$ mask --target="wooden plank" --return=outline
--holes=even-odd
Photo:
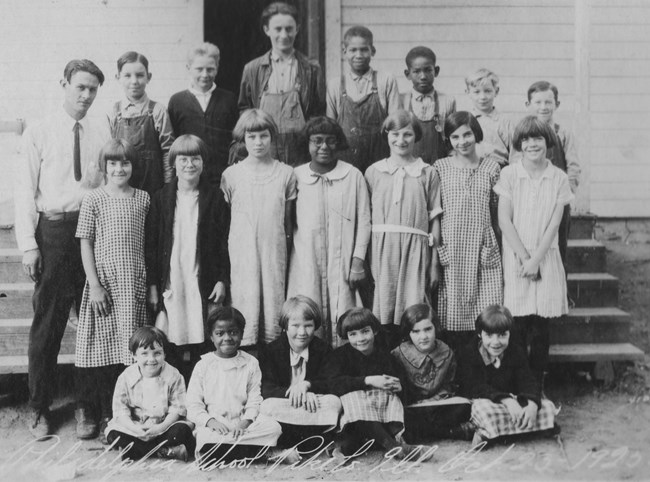
[[[592,199],[591,204],[591,210],[599,216],[604,217],[612,217],[616,218],[627,217],[650,217],[650,203],[644,202],[637,200],[618,200],[614,201],[610,200],[604,200]]]
[[[591,185],[592,195],[592,199],[597,200],[620,200],[645,202],[650,201],[650,165],[645,170],[644,177],[640,178],[630,177],[626,182],[609,182],[605,181],[597,182],[592,181]],[[635,179],[642,179],[639,181],[635,181]]]
[[[521,6],[529,8],[552,6],[561,7],[568,7],[573,6],[573,0],[477,0],[458,0],[453,4],[467,7],[478,6],[485,6],[504,7]],[[389,7],[395,5],[395,0],[343,0],[343,4],[347,7],[351,7],[355,6],[362,7]],[[400,0],[399,5],[405,8],[410,7],[421,7],[431,5],[431,0]]]
[[[591,110],[595,112],[650,112],[650,94],[645,93],[643,94],[634,93],[630,94],[617,94],[613,95],[608,93],[601,94],[592,96],[590,100]],[[636,78],[637,82],[640,79]],[[650,114],[647,115],[650,119]]]
[[[495,41],[490,38],[478,43],[474,41],[467,42],[462,39],[458,39],[454,41],[438,42],[430,46],[436,53],[439,60],[448,59],[456,61],[463,59],[472,60],[477,64],[488,65],[495,60],[502,59],[531,61],[529,51],[536,51],[535,59],[542,60],[560,59],[565,60],[573,59],[573,42],[555,42],[533,41],[527,42]],[[403,59],[408,51],[420,43],[409,41],[403,41],[399,39],[389,39],[377,36],[374,42],[378,57],[394,59]]]
[[[393,25],[389,23],[377,24],[372,27],[381,32],[384,38],[399,38],[403,41],[417,42],[417,44],[434,44],[441,41],[454,41],[462,37],[465,41],[481,42],[487,38],[496,41],[533,41],[540,41],[551,38],[557,41],[573,41],[573,25],[487,25],[471,26],[461,29],[456,25],[447,25],[426,22],[426,29],[419,23],[399,25]],[[342,31],[354,25],[343,20]]]
[[[525,6],[512,6],[504,7],[500,6],[470,7],[466,6],[430,5],[426,7],[405,7],[400,3],[396,6],[379,8],[367,6],[354,6],[344,7],[342,11],[342,17],[346,23],[359,24],[369,26],[386,23],[386,19],[390,19],[392,24],[422,24],[424,19],[430,19],[437,24],[456,25],[462,28],[468,25],[475,26],[483,24],[495,25],[520,24],[548,24],[555,25],[562,24],[573,25],[574,10],[572,6],[529,7]]]
[[[592,25],[592,38],[597,39],[602,42],[622,43],[625,42],[650,42],[650,29],[648,29],[646,25],[623,25],[619,26],[603,25]]]
[[[647,4],[644,6],[631,6],[619,5],[615,8],[602,8],[602,6],[592,6],[590,18],[593,25],[631,25],[635,24],[650,25],[650,8]]]
[[[637,42],[633,41],[625,42],[619,42],[615,44],[608,42],[601,42],[596,39],[592,43],[592,53],[591,58],[595,60],[601,60],[610,59],[619,60],[622,58],[633,60],[646,60],[650,58],[650,53],[647,42]]]
[[[647,137],[647,132],[637,131],[636,134],[628,132],[614,131],[607,131],[609,142],[607,146],[601,146],[600,143],[594,145],[598,149],[593,149],[592,160],[592,164],[595,168],[606,168],[612,165],[620,166],[620,169],[625,170],[634,167],[641,167],[647,165],[647,148],[650,147],[650,138]],[[595,130],[593,136],[604,135],[604,130]],[[616,137],[616,142],[612,143],[612,137]]]
[[[549,357],[551,362],[561,363],[562,362],[589,362],[607,360],[613,361],[622,360],[643,360],[645,356],[643,351],[629,343],[616,343],[612,344],[604,343],[599,343],[595,344],[569,344],[563,345],[555,344],[550,346]]]
[[[28,356],[13,355],[15,356],[0,356],[0,374],[14,374],[27,373],[28,365]],[[57,361],[57,365],[67,365],[74,364],[75,358],[75,354],[59,354]]]
[[[650,67],[646,59],[639,59],[637,60],[629,59],[622,55],[619,59],[613,60],[591,60],[590,67],[590,73],[592,77],[603,77],[612,78],[633,77],[638,79],[650,77]],[[646,47],[650,46],[650,42],[647,42]]]
[[[627,158],[632,157],[633,152],[628,152],[626,156],[619,155],[617,160],[614,156],[610,157],[610,164],[600,164],[593,167],[592,176],[592,182],[605,182],[614,184],[628,182],[646,184],[650,181],[650,165],[646,165],[634,163],[627,164]],[[617,162],[612,162],[615,158]]]

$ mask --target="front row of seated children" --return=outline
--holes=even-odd
[[[368,308],[352,308],[340,318],[337,330],[348,343],[332,351],[328,344],[314,336],[322,321],[317,303],[303,295],[288,299],[282,310],[282,335],[260,353],[263,369],[256,358],[240,349],[245,323],[243,315],[233,307],[220,307],[209,315],[207,329],[216,351],[205,354],[194,369],[186,395],[184,382],[179,372],[165,361],[166,335],[150,325],[136,330],[129,344],[136,363],[127,368],[117,380],[113,403],[113,417],[106,430],[107,440],[123,451],[122,457],[141,458],[146,455],[185,460],[194,452],[198,462],[263,457],[295,464],[303,455],[324,449],[334,456],[346,457],[374,446],[395,457],[424,461],[434,453],[429,447],[410,444],[438,438],[473,439],[475,444],[502,436],[554,428],[555,406],[542,397],[540,385],[529,369],[523,348],[509,341],[515,324],[507,307],[491,305],[476,319],[476,337],[466,346],[457,366],[452,350],[436,338],[439,321],[434,311],[425,304],[410,306],[402,316],[402,343],[390,353],[383,349],[379,322]],[[469,399],[453,398],[455,381],[459,384],[458,394]],[[286,450],[266,452],[276,445]]]

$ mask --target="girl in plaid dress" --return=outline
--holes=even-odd
[[[450,115],[446,120],[444,129],[449,149],[453,150],[452,156],[437,160],[434,166],[440,179],[442,208],[440,244],[437,249],[439,262],[442,268],[438,293],[438,311],[445,333],[441,336],[456,354],[473,336],[475,318],[489,304],[500,304],[503,300],[503,281],[500,251],[493,227],[497,225],[496,215],[497,197],[492,190],[499,177],[500,167],[493,159],[478,157],[477,146],[483,139],[482,129],[475,117],[468,112],[461,111]]]
[[[510,339],[514,328],[513,317],[508,309],[500,305],[491,305],[484,309],[476,321],[476,330],[479,340],[473,339],[461,352],[458,371],[459,393],[463,396],[473,399],[471,415],[471,421],[476,427],[474,444],[501,436],[550,429],[554,428],[554,419],[557,412],[552,402],[542,398],[541,387],[528,366],[526,352],[522,346]]]
[[[380,321],[382,330],[386,335],[389,348],[394,348],[399,342],[398,326],[404,309],[411,305],[428,301],[428,291],[434,287],[437,251],[432,250],[434,225],[441,211],[439,205],[439,179],[433,167],[413,155],[415,143],[422,137],[421,127],[412,113],[400,110],[387,117],[382,127],[382,133],[386,135],[391,152],[390,157],[372,164],[366,171],[365,176],[371,197],[371,212],[372,232],[370,258],[372,275],[375,281],[373,311]]]
[[[75,357],[75,365],[78,371],[78,385],[77,434],[79,438],[92,438],[96,436],[98,419],[101,418],[101,434],[111,416],[112,390],[121,371],[133,362],[129,347],[129,339],[136,329],[146,323],[147,315],[145,302],[146,282],[144,251],[144,238],[145,220],[151,201],[147,192],[129,186],[129,180],[138,159],[135,149],[126,141],[118,139],[109,141],[100,152],[100,166],[105,174],[107,184],[89,193],[82,202],[76,235],[80,240],[82,260],[87,279],[80,308]]]
[[[402,402],[399,397],[402,387],[400,367],[390,354],[381,348],[381,344],[377,342],[380,326],[379,320],[367,308],[353,308],[342,315],[337,325],[340,338],[347,339],[349,343],[335,349],[327,359],[321,373],[328,392],[340,397],[343,408],[343,414],[340,421],[340,435],[338,446],[345,457],[354,453],[371,439],[383,450],[392,452],[397,458],[402,458],[414,451],[422,450],[421,457],[428,451],[421,447],[408,445],[399,438],[404,429],[404,415]]]

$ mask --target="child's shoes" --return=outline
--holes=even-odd
[[[161,447],[156,453],[157,456],[161,458],[181,460],[181,461],[186,462],[188,461],[188,453],[185,445],[181,444],[176,446],[166,447]]]
[[[275,462],[279,461],[284,464],[290,465],[301,462],[302,458],[298,452],[295,448],[291,448],[284,450],[280,449],[272,450],[268,458],[269,462]]]
[[[90,411],[84,408],[80,408],[75,410],[75,417],[77,422],[76,429],[76,434],[79,439],[91,439],[97,436],[98,423],[91,417]]]
[[[401,449],[395,456],[396,459],[401,460],[406,458],[410,456],[409,461],[416,462],[414,461],[423,462],[430,460],[433,457],[434,451],[432,448],[424,445],[412,445],[405,443],[400,444]]]
[[[106,434],[106,429],[108,424],[110,420],[110,418],[102,418],[99,425],[99,441],[104,445],[108,445],[108,442]]]
[[[475,432],[475,427],[473,423],[469,422],[464,422],[459,425],[451,428],[447,434],[448,438],[456,440],[462,440],[469,441],[473,440]]]

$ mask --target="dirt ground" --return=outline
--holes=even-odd
[[[10,383],[16,396],[4,399],[0,412],[0,480],[20,481],[53,480],[169,481],[188,480],[444,480],[650,480],[650,357],[646,356],[645,363],[615,365],[616,380],[612,386],[604,386],[590,378],[590,366],[557,366],[548,381],[546,393],[561,409],[557,419],[562,429],[561,435],[554,437],[520,439],[478,450],[471,450],[468,442],[444,441],[430,444],[436,449],[431,462],[407,461],[400,464],[378,452],[357,456],[343,467],[333,465],[324,454],[305,455],[301,464],[294,466],[257,462],[242,468],[222,468],[200,471],[195,464],[149,459],[134,465],[121,465],[117,451],[109,452],[97,441],[78,442],[75,437],[73,407],[70,401],[70,374],[64,371],[61,384],[62,395],[55,403],[56,437],[48,441],[34,442],[25,428],[24,377],[16,376],[0,380],[0,391],[6,392]],[[621,279],[620,308],[632,313],[634,344],[650,353],[650,298],[648,290],[650,279],[650,222],[599,222],[595,236],[608,247],[608,271]]]

